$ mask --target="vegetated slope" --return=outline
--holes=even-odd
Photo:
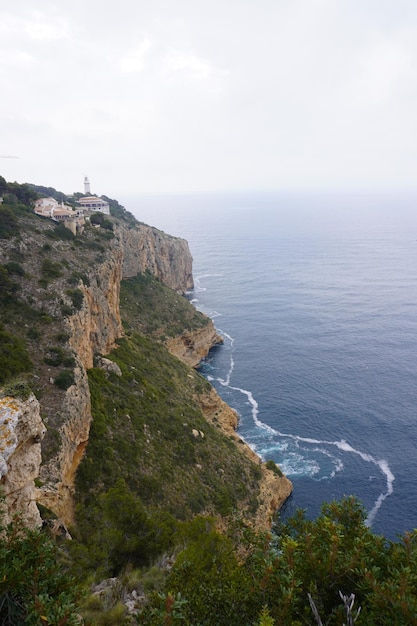
[[[121,565],[127,565],[118,552],[118,537],[122,529],[133,536],[146,535],[148,540],[135,549],[131,546],[127,560],[136,565],[148,562],[172,540],[172,533],[156,543],[166,525],[172,528],[173,520],[186,520],[197,514],[211,514],[219,518],[225,518],[239,512],[250,519],[258,508],[259,482],[262,476],[260,465],[238,449],[235,442],[220,429],[206,420],[201,409],[201,399],[210,393],[211,387],[203,377],[170,354],[163,345],[131,328],[137,313],[130,302],[137,297],[137,290],[131,289],[133,281],[124,281],[121,313],[128,336],[118,341],[119,345],[108,357],[119,366],[121,374],[93,367],[89,372],[89,379],[93,418],[87,450],[78,470],[76,479],[78,540],[85,546],[84,564],[108,574],[117,572]],[[156,300],[163,299],[174,318],[186,315],[201,323],[201,317],[188,302],[149,276],[140,276],[135,279],[140,286],[142,303],[147,301],[148,290]],[[147,521],[140,531],[137,519],[130,527],[126,520],[116,519],[108,504],[116,495],[123,503],[132,500]],[[170,320],[164,323],[165,309],[154,310],[154,316],[160,325],[158,335],[164,336],[169,332]],[[104,534],[107,538],[105,553],[101,549]],[[147,324],[146,315],[140,324]]]
[[[0,286],[0,312],[2,324],[0,342],[1,381],[10,387],[13,377],[22,376],[40,401],[40,408],[47,431],[42,443],[42,460],[37,493],[31,496],[53,511],[67,523],[73,522],[73,493],[75,472],[87,442],[91,418],[90,396],[85,368],[93,366],[94,353],[108,353],[118,337],[124,334],[119,311],[120,282],[123,276],[133,276],[139,272],[148,270],[179,291],[184,291],[191,283],[191,257],[186,242],[138,222],[115,201],[111,201],[111,210],[117,213],[106,218],[105,228],[87,222],[81,233],[75,236],[62,225],[34,214],[30,206],[19,203],[16,194],[21,188],[13,185],[13,194],[9,193],[7,183],[3,204],[0,208]]]
[[[63,440],[64,436],[74,437],[67,421],[69,409],[78,420],[80,393],[84,393],[84,409],[91,396],[92,427],[73,454],[80,457],[86,447],[86,454],[78,471],[75,488],[78,505],[79,539],[93,546],[92,528],[98,538],[109,520],[104,502],[121,481],[137,504],[150,515],[159,510],[181,521],[199,513],[210,513],[224,517],[238,510],[252,517],[258,506],[259,487],[263,474],[259,460],[243,452],[246,445],[221,431],[212,405],[211,424],[205,419],[201,407],[210,395],[210,385],[196,372],[171,355],[162,344],[166,339],[184,331],[193,332],[211,323],[184,298],[147,272],[122,282],[121,327],[118,303],[112,302],[116,327],[110,334],[105,322],[99,328],[100,308],[94,301],[102,291],[113,299],[119,295],[122,264],[132,271],[136,257],[122,258],[118,241],[126,241],[130,250],[133,246],[136,223],[112,216],[108,218],[115,230],[88,226],[76,237],[62,226],[35,215],[29,206],[11,202],[1,207],[3,223],[0,273],[5,286],[0,299],[1,316],[4,325],[0,339],[8,345],[1,356],[5,383],[10,384],[15,376],[23,377],[39,399],[47,432],[42,446],[43,464],[39,482],[41,502],[53,511],[65,511],[55,497],[55,484],[63,486],[61,467],[66,468],[65,494],[72,496],[71,472],[75,473],[77,465],[60,461],[68,445]],[[92,361],[87,352],[112,343],[111,339],[123,334],[123,326],[126,336],[117,340],[118,346],[110,356],[120,367],[121,375],[95,366],[89,372],[89,396],[85,395],[80,379],[85,363]],[[148,260],[166,235],[157,231],[145,256]],[[155,255],[151,261],[157,276],[167,267]],[[103,278],[103,268],[113,264],[113,282]],[[93,308],[96,312],[96,326],[91,326],[85,312]],[[6,362],[10,346],[14,346],[15,364]],[[143,555],[136,551],[135,559],[147,558]],[[188,274],[183,263],[185,284]]]
[[[90,284],[91,269],[98,266],[104,261],[109,242],[114,236],[112,232],[90,227],[86,228],[82,235],[75,237],[62,225],[35,215],[30,207],[19,204],[5,204],[0,209],[0,219],[8,218],[14,224],[10,235],[1,238],[0,259],[0,275],[3,287],[0,293],[0,317],[4,331],[10,334],[29,355],[31,366],[27,366],[23,353],[19,358],[20,363],[8,364],[2,361],[2,383],[9,382],[18,375],[25,374],[27,382],[41,402],[43,418],[49,428],[42,446],[45,461],[55,454],[59,445],[59,428],[62,424],[61,407],[66,389],[74,382],[74,370],[77,356],[70,344],[67,320],[82,307],[84,298],[82,289]],[[6,358],[3,350],[2,359]],[[15,362],[19,355],[15,354]]]
[[[195,330],[207,326],[207,317],[194,308],[187,299],[177,294],[173,294],[171,289],[155,279],[149,272],[144,272],[131,279],[123,280],[121,284],[121,308],[125,330],[133,329],[159,341],[163,341],[168,337],[174,337],[180,335],[187,330]]]
[[[72,566],[80,582],[92,571],[99,577],[121,572],[121,576],[90,597],[82,610],[86,624],[198,624],[206,626],[256,626],[319,623],[318,613],[326,624],[409,625],[417,623],[417,531],[410,532],[394,544],[373,534],[365,523],[366,513],[353,498],[324,506],[318,520],[310,520],[300,513],[277,528],[274,536],[257,532],[232,516],[236,509],[250,512],[258,506],[258,481],[263,468],[238,454],[238,444],[220,434],[214,414],[211,425],[204,420],[200,409],[211,389],[206,381],[167,352],[162,343],[183,324],[195,330],[203,320],[183,299],[146,274],[128,280],[122,287],[122,316],[125,333],[109,358],[115,363],[89,370],[93,418],[90,441],[77,475],[78,499],[77,522],[67,565]],[[95,282],[112,240],[112,230],[89,229],[77,240],[61,227],[33,215],[28,205],[34,194],[27,186],[5,185],[0,176],[0,190],[6,201],[0,208],[0,384],[10,386],[9,392],[25,394],[29,387],[37,392],[49,430],[45,453],[51,455],[51,445],[59,449],[63,402],[81,357],[70,344],[69,321],[84,311],[88,285]],[[64,570],[59,551],[41,534],[12,525],[0,533],[0,622],[80,624],[72,580]],[[223,536],[215,528],[231,513],[231,522]],[[212,519],[191,516],[209,511],[217,517]],[[307,596],[314,601],[316,621]],[[143,567],[157,561],[161,567]]]

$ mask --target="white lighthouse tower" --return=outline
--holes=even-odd
[[[90,183],[88,178],[86,175],[84,178],[84,191],[85,195],[90,195],[91,193],[90,187]]]

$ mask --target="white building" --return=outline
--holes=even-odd
[[[46,217],[50,217],[54,209],[58,208],[59,204],[55,199],[51,197],[41,198],[36,200],[34,210],[36,214]]]
[[[108,203],[104,200],[96,196],[86,196],[80,198],[77,202],[77,204],[87,211],[96,212],[100,212],[107,215],[110,215],[110,207]]]
[[[58,203],[52,196],[47,198],[41,198],[36,201],[34,210],[37,215],[44,217],[50,218],[57,222],[61,222],[75,234],[82,229],[85,223],[84,215],[82,209],[75,210],[70,206],[63,203]]]

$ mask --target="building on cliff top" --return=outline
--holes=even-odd
[[[81,197],[77,202],[78,205],[87,211],[94,212],[100,212],[109,216],[110,212],[110,208],[108,202],[97,196],[91,195],[90,183],[88,178],[86,175],[84,178],[84,190],[85,196]]]
[[[91,212],[100,212],[109,216],[110,212],[110,207],[108,203],[104,200],[96,196],[85,196],[80,198],[77,202],[78,205],[84,209]]]
[[[49,218],[57,222],[61,222],[75,235],[82,229],[85,223],[84,213],[82,209],[74,210],[71,206],[58,203],[53,197],[39,198],[35,203],[34,212],[39,216]]]

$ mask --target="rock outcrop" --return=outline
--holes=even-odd
[[[0,398],[0,484],[5,496],[5,514],[3,522],[8,523],[16,512],[25,525],[33,527],[41,526],[41,520],[36,503],[36,489],[34,481],[38,476],[41,462],[41,443],[46,430],[40,415],[40,405],[33,394],[25,401],[7,396]]]
[[[212,321],[208,320],[207,326],[194,330],[187,331],[176,337],[170,338],[166,340],[165,344],[169,352],[191,367],[197,367],[203,358],[207,355],[209,350],[216,345],[223,343],[223,339],[217,332]]]
[[[135,228],[121,228],[116,231],[117,241],[123,250],[123,257],[122,278],[128,278],[133,277],[142,272],[148,271],[159,279],[170,288],[182,294],[187,290],[193,288],[192,265],[192,259],[187,242],[183,239],[171,236],[155,228],[139,223]]]
[[[74,519],[74,501],[73,503],[75,473],[82,458],[87,445],[91,421],[91,405],[87,374],[84,367],[80,366],[74,369],[75,382],[65,393],[62,406],[63,423],[59,432],[59,449],[57,455],[47,463],[40,468],[40,478],[44,484],[38,491],[37,497],[39,502],[51,510],[67,525],[71,524]]]
[[[236,445],[255,463],[259,463],[261,473],[257,512],[253,521],[256,527],[267,530],[271,527],[274,514],[280,509],[292,492],[292,483],[285,476],[281,476],[266,467],[257,454],[235,433],[238,426],[238,414],[220,398],[213,387],[209,392],[198,398],[203,414],[209,422],[218,427],[233,440]]]
[[[77,366],[74,371],[75,382],[66,392],[60,411],[62,425],[59,429],[60,446],[58,453],[41,467],[41,480],[45,483],[38,493],[39,502],[50,509],[67,525],[73,522],[73,499],[75,474],[87,444],[91,419],[90,398],[86,370],[93,367],[95,355],[108,354],[115,345],[116,340],[124,335],[120,314],[120,280],[148,271],[177,292],[183,294],[193,286],[192,271],[192,259],[186,240],[172,237],[154,228],[138,223],[135,227],[115,226],[115,236],[110,242],[103,259],[88,272],[88,284],[80,280],[78,287],[84,295],[81,308],[66,318],[70,345],[75,355]],[[215,344],[221,342],[211,321],[207,319],[207,327],[186,333],[177,340],[172,340],[170,351],[194,368]]]
[[[71,355],[66,355],[76,363],[69,373],[74,377],[73,383],[65,392],[54,387],[54,369],[46,369],[45,359],[37,364],[43,369],[41,385],[43,408],[48,433],[42,451],[48,451],[41,466],[41,443],[45,430],[39,411],[39,404],[33,395],[26,403],[4,397],[0,409],[3,420],[0,435],[0,476],[10,510],[22,510],[26,524],[35,526],[40,523],[36,500],[51,510],[67,526],[74,521],[74,482],[77,469],[88,443],[91,420],[91,406],[87,370],[95,364],[118,375],[115,364],[103,358],[124,334],[120,311],[120,291],[121,281],[147,271],[176,292],[183,294],[193,286],[192,271],[192,258],[186,241],[143,224],[126,224],[116,223],[113,238],[104,237],[105,247],[92,238],[83,240],[79,266],[75,254],[67,264],[78,283],[70,282],[77,289],[68,289],[68,274],[64,273],[62,260],[73,249],[65,239],[46,243],[41,234],[31,242],[29,233],[25,232],[20,245],[26,247],[20,255],[25,259],[33,247],[32,263],[43,257],[41,274],[46,282],[45,270],[55,269],[52,297],[45,297],[44,288],[28,281],[22,283],[21,295],[30,304],[34,293],[36,303],[53,319],[59,319],[63,336],[67,337]],[[223,342],[210,319],[206,324],[165,341],[166,348],[175,356],[191,367],[196,367],[214,345]],[[206,419],[222,428],[253,461],[260,464],[259,459],[235,432],[238,421],[236,414],[213,390],[199,400]],[[259,526],[267,526],[273,513],[289,495],[292,483],[275,475],[262,466],[261,494],[259,498]],[[34,478],[40,478],[40,486],[35,490]],[[45,266],[44,252],[51,255]],[[43,223],[46,232],[52,228],[48,223]],[[75,291],[78,299],[76,305],[72,299]]]

